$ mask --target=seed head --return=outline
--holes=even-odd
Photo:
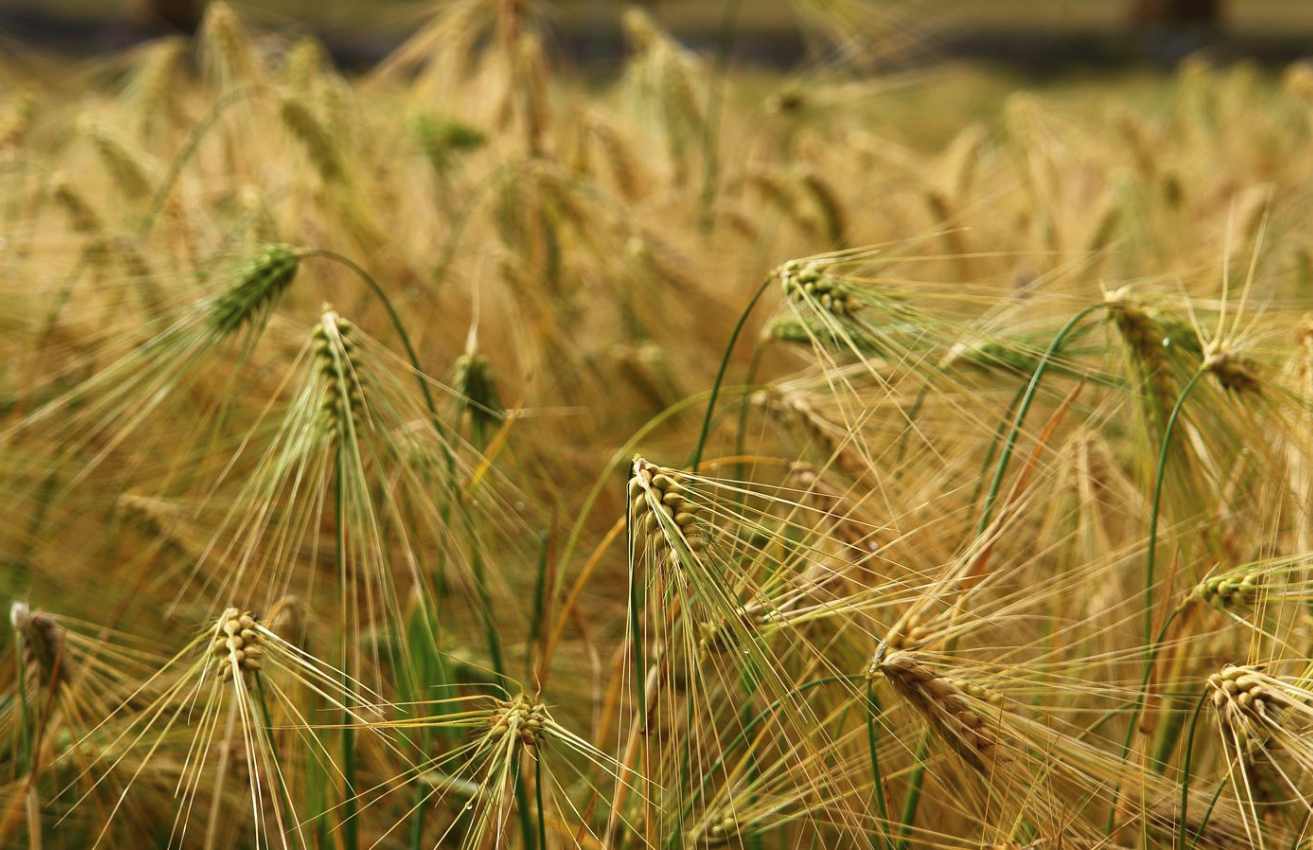
[[[353,355],[357,349],[355,329],[353,324],[329,309],[312,335],[317,367],[326,384],[321,404],[321,416],[324,426],[332,437],[344,432],[348,420],[355,426],[364,408],[363,387],[362,379]]]
[[[1221,722],[1234,731],[1243,739],[1247,740],[1251,734],[1258,733],[1257,738],[1264,737],[1263,732],[1278,725],[1280,721],[1275,712],[1287,705],[1286,697],[1273,689],[1266,676],[1253,666],[1239,666],[1227,664],[1221,671],[1210,676],[1208,683],[1212,696],[1212,704]]]
[[[782,266],[778,272],[785,295],[798,304],[807,304],[838,316],[849,316],[858,308],[858,302],[846,289],[844,283],[839,279],[824,273],[817,264],[802,266],[796,261],[790,261]]]
[[[1241,576],[1220,576],[1207,579],[1196,589],[1195,594],[1199,599],[1221,611],[1234,606],[1246,606],[1250,604],[1261,587],[1262,575],[1252,572]]]
[[[970,765],[983,773],[987,773],[997,754],[997,741],[994,728],[973,708],[971,693],[963,688],[959,680],[939,675],[923,664],[914,652],[895,650],[875,659],[867,674],[882,674],[898,693],[910,703],[940,734],[951,747]],[[986,699],[994,703],[998,699]]]
[[[212,328],[221,335],[231,334],[271,309],[295,278],[302,253],[288,245],[276,244],[268,247],[260,257],[252,262],[240,281],[218,298],[211,309],[209,319]]]
[[[37,670],[42,680],[42,686],[57,689],[67,683],[71,673],[70,663],[66,653],[64,630],[51,615],[40,611],[32,612],[26,602],[13,602],[10,613],[11,624],[21,637],[25,661]]]
[[[499,739],[508,735],[514,736],[525,748],[536,748],[540,743],[543,730],[551,720],[543,703],[532,700],[523,693],[511,700],[499,701],[490,722],[490,736]]]
[[[679,482],[666,470],[636,456],[633,465],[633,473],[628,486],[631,515],[636,540],[644,537],[659,549],[669,548],[675,529],[690,551],[697,553],[705,548],[707,542],[698,523],[700,511],[687,497],[688,488]]]
[[[261,669],[264,653],[254,617],[248,612],[242,613],[235,608],[228,608],[220,617],[211,646],[211,654],[222,660],[219,670],[222,681],[231,681],[236,670],[244,674]]]

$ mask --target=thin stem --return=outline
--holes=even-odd
[[[689,464],[691,473],[696,474],[701,460],[713,417],[715,406],[724,377],[727,370],[732,352],[751,312],[774,278],[769,274],[757,288],[736,323],[723,356],[707,403],[707,407],[699,438]]]
[[[138,237],[143,238],[149,234],[168,196],[182,171],[194,156],[202,140],[228,107],[251,97],[271,95],[272,91],[264,86],[250,86],[236,89],[219,98],[198,124],[193,128],[183,146],[173,160],[165,177],[153,196],[150,207],[138,230]]]
[[[1088,314],[1103,308],[1102,303],[1085,307],[1072,316],[1055,336],[1041,358],[1022,398],[1006,440],[993,477],[977,529],[977,536],[984,533],[989,524],[993,508],[1025,418],[1033,401],[1044,373],[1065,339]]]
[[[902,825],[899,839],[896,845],[897,850],[905,850],[914,825],[923,787],[925,774],[925,765],[932,735],[928,729],[920,737],[915,757],[918,767],[912,775],[905,799],[901,820]]]
[[[538,847],[542,850],[547,850],[546,825],[546,816],[543,798],[542,760],[539,754],[535,752],[535,793],[536,799]]]
[[[343,843],[345,850],[358,850],[358,827],[355,795],[356,779],[356,757],[354,745],[354,731],[349,710],[344,712],[344,717],[342,734],[344,794],[343,807]],[[336,457],[337,471],[334,492],[336,532],[336,555],[342,588],[348,587],[347,568],[345,500],[344,496],[345,454],[339,441]],[[349,649],[344,644],[342,657],[343,689],[349,688],[352,666],[349,662]],[[345,620],[346,610],[345,604],[341,615]],[[347,633],[343,622],[343,635]]]
[[[1159,516],[1163,489],[1165,468],[1167,463],[1169,448],[1175,425],[1185,402],[1205,372],[1199,369],[1188,381],[1177,400],[1168,419],[1164,433],[1157,466],[1154,492],[1149,522],[1149,537],[1147,546],[1145,570],[1145,634],[1146,642],[1152,635],[1153,611],[1154,607],[1152,603]]]
[[[1186,850],[1187,818],[1189,799],[1189,793],[1192,777],[1192,762],[1195,733],[1200,714],[1205,704],[1208,695],[1206,691],[1201,694],[1192,717],[1189,735],[1187,739],[1183,763],[1181,780],[1182,792],[1179,816],[1179,832],[1180,850]]]
[[[889,816],[878,752],[878,735],[876,725],[877,718],[882,716],[882,708],[874,691],[874,684],[868,681],[866,695],[867,715],[866,719],[868,744],[873,782],[873,791],[880,820],[879,828],[883,845],[887,848],[893,847],[888,835]],[[876,842],[872,840],[873,847]]]

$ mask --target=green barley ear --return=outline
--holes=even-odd
[[[848,316],[861,305],[847,291],[843,281],[824,272],[821,266],[814,264],[803,265],[795,261],[788,261],[779,270],[782,289],[786,297],[798,304],[809,304],[836,316]]]
[[[444,173],[452,167],[458,158],[481,148],[486,144],[487,136],[476,128],[458,121],[444,118],[432,112],[423,112],[413,116],[408,123],[409,130],[435,172]]]
[[[1239,575],[1216,576],[1206,580],[1198,586],[1194,592],[1194,598],[1221,611],[1250,605],[1261,589],[1262,583],[1262,574],[1255,572]]]
[[[645,538],[658,553],[670,548],[672,540],[681,539],[694,554],[705,548],[707,542],[699,521],[700,510],[687,498],[688,488],[679,482],[666,470],[640,457],[635,457],[628,492],[636,547]]]
[[[262,256],[254,261],[238,283],[217,298],[209,312],[209,323],[221,336],[233,333],[249,323],[260,323],[290,285],[296,276],[303,253],[287,245],[277,244],[268,247]]]
[[[353,355],[358,345],[353,324],[328,309],[313,333],[313,341],[318,369],[326,384],[321,404],[321,415],[323,426],[332,439],[358,430],[360,419],[364,406],[362,378],[357,368]]]
[[[484,354],[466,353],[456,361],[454,386],[468,408],[472,432],[476,446],[483,444],[488,432],[498,427],[505,415],[505,406],[498,392],[490,360]]]

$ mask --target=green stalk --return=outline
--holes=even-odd
[[[354,789],[356,785],[356,757],[354,745],[354,733],[349,712],[344,712],[342,736],[343,760],[343,775],[346,788],[343,803],[343,838],[344,850],[359,850],[357,811]],[[345,457],[341,443],[345,433],[339,440],[336,456],[337,471],[334,491],[336,534],[336,558],[343,588],[347,585],[345,501],[344,497]],[[349,649],[344,645],[342,651],[343,688],[350,689],[350,676]],[[347,632],[344,626],[343,635]]]
[[[1090,313],[1103,308],[1102,304],[1085,306],[1069,319],[1060,329],[1044,352],[1022,396],[1006,438],[989,488],[976,531],[977,538],[983,535],[989,526],[992,513],[1025,419],[1034,400],[1043,376],[1065,340]],[[927,730],[918,746],[917,764],[913,770],[902,816],[902,831],[897,850],[904,849],[915,819],[924,780],[925,762],[931,736]]]
[[[908,839],[912,831],[924,783],[926,761],[932,736],[931,732],[927,729],[920,738],[915,756],[917,767],[911,777],[910,784],[904,802],[904,808],[902,814],[902,825],[899,839],[896,845],[897,850],[906,850]]]
[[[1165,637],[1168,628],[1180,611],[1180,606],[1169,616],[1155,639],[1153,635],[1153,589],[1155,574],[1155,553],[1165,469],[1174,428],[1185,402],[1205,372],[1201,369],[1195,372],[1184,387],[1169,416],[1165,428],[1156,471],[1156,477],[1149,523],[1149,534],[1145,568],[1145,636],[1149,650],[1142,679],[1142,684],[1130,720],[1121,755],[1123,761],[1127,758],[1136,732],[1139,717],[1147,702],[1147,694],[1160,643]],[[1113,831],[1120,784],[1113,786],[1108,826],[1108,834]],[[1158,743],[1157,752],[1174,745],[1174,739],[1166,739]],[[1181,729],[1178,724],[1176,734]]]
[[[535,753],[535,790],[536,800],[538,836],[538,847],[542,850],[547,850],[546,825],[546,819],[542,788],[542,761]]]
[[[1226,786],[1225,781],[1219,784],[1219,785],[1210,802],[1209,806],[1205,811],[1199,827],[1195,832],[1191,845],[1192,850],[1197,845],[1205,830],[1223,790]],[[1297,836],[1295,846],[1298,847],[1299,843],[1299,836]]]
[[[696,474],[698,469],[709,433],[716,403],[732,352],[751,312],[773,279],[773,275],[768,275],[757,288],[736,323],[721,361],[709,398],[700,435],[689,464],[692,474]]]
[[[878,736],[875,719],[882,716],[882,708],[875,694],[873,682],[868,681],[866,694],[867,714],[866,720],[868,744],[873,782],[873,790],[880,819],[880,844],[887,848],[893,848],[888,833],[889,816],[878,752]],[[871,843],[873,848],[878,844],[872,837]]]
[[[1070,332],[1090,313],[1103,308],[1102,303],[1085,307],[1072,316],[1055,336],[1041,358],[1022,398],[1006,440],[988,492],[977,530],[977,536],[983,534],[987,527],[1023,423],[1037,392],[1040,382],[1052,359]]]
[[[1187,738],[1181,778],[1182,793],[1179,816],[1179,832],[1180,850],[1186,850],[1187,818],[1189,793],[1192,777],[1192,761],[1195,733],[1200,714],[1206,702],[1208,694],[1206,690],[1200,697],[1197,704],[1191,721],[1189,737]]]
[[[1153,609],[1152,601],[1158,526],[1164,480],[1164,475],[1173,430],[1185,402],[1205,372],[1202,368],[1192,376],[1184,387],[1173,408],[1167,422],[1157,466],[1154,492],[1149,523],[1149,535],[1145,569],[1145,634],[1146,642],[1152,635]]]

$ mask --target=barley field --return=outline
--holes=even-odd
[[[625,13],[625,67],[604,79],[558,66],[545,13],[534,0],[455,0],[441,5],[377,68],[343,73],[318,42],[257,23],[214,1],[199,32],[80,61],[0,52],[0,586],[11,628],[0,629],[0,845],[6,848],[673,850],[921,850],[1299,850],[1313,842],[1313,152],[1313,64],[1274,71],[1195,57],[1170,73],[1025,81],[952,64],[887,74],[867,64],[872,45],[912,43],[856,2],[791,5],[812,57],[797,70],[757,71],[684,46],[639,9]]]

